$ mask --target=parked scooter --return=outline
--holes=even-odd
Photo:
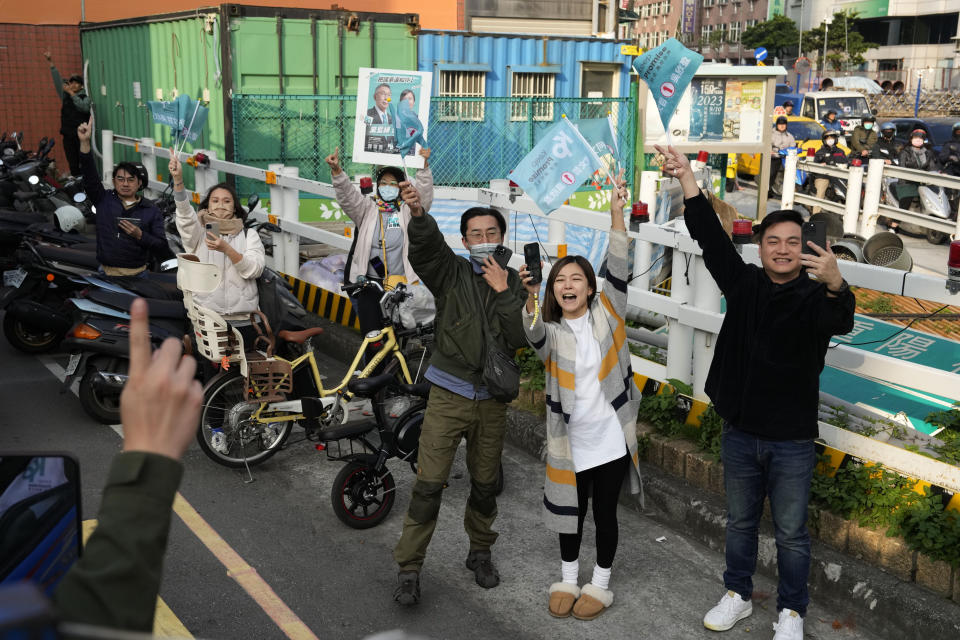
[[[939,186],[917,185],[917,196],[912,199],[908,211],[918,212],[939,220],[956,220],[956,209],[951,207],[946,190]],[[932,229],[907,221],[898,221],[899,229],[906,234],[926,238],[931,244],[940,244],[949,236],[944,232]],[[883,201],[890,206],[901,208],[900,201],[901,197],[898,193],[899,179],[885,176],[883,180]]]

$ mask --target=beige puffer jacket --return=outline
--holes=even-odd
[[[227,237],[228,244],[244,257],[234,265],[225,253],[208,249],[203,239],[203,232],[198,215],[187,200],[178,200],[176,222],[185,250],[198,256],[201,262],[215,264],[220,267],[222,275],[220,287],[208,294],[197,294],[193,297],[197,303],[231,319],[229,316],[239,317],[258,309],[258,292],[256,279],[263,273],[265,262],[265,250],[256,230],[249,229]]]

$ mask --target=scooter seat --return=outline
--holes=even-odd
[[[151,277],[144,278],[136,276],[118,276],[116,277],[104,277],[103,279],[119,286],[145,298],[159,300],[182,301],[183,295],[181,290],[177,288],[176,283],[157,280]]]
[[[38,253],[44,258],[51,261],[62,262],[72,265],[93,269],[98,269],[100,265],[94,253],[87,251],[75,249],[42,245],[37,245],[36,248]]]
[[[349,381],[347,387],[350,392],[357,396],[371,398],[375,395],[377,391],[391,383],[396,378],[391,372],[377,376],[362,378],[354,378]]]
[[[361,418],[338,425],[326,428],[319,431],[318,436],[319,440],[326,442],[357,437],[371,431],[377,427],[376,421],[368,418]]]
[[[128,311],[135,296],[133,292],[126,294],[102,290],[92,290],[87,293],[87,298],[94,302],[117,310]],[[148,313],[153,318],[162,318],[178,320],[186,316],[186,311],[182,302],[146,298]]]

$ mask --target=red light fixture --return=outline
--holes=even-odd
[[[738,219],[733,221],[733,242],[738,245],[749,244],[751,241],[753,233],[753,224],[751,220],[747,219]]]
[[[700,150],[698,153],[697,157],[697,161],[704,163],[708,161],[709,157],[709,153],[708,152],[704,150]]]
[[[362,194],[366,195],[372,192],[373,188],[372,178],[368,177],[362,177],[359,182],[360,188]]]
[[[639,227],[640,224],[649,222],[649,217],[648,204],[640,201],[633,203],[630,214],[630,226],[631,230],[636,231]]]

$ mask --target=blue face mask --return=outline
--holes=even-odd
[[[394,185],[381,185],[378,187],[379,195],[384,201],[389,202],[395,201],[399,195],[399,187]]]

